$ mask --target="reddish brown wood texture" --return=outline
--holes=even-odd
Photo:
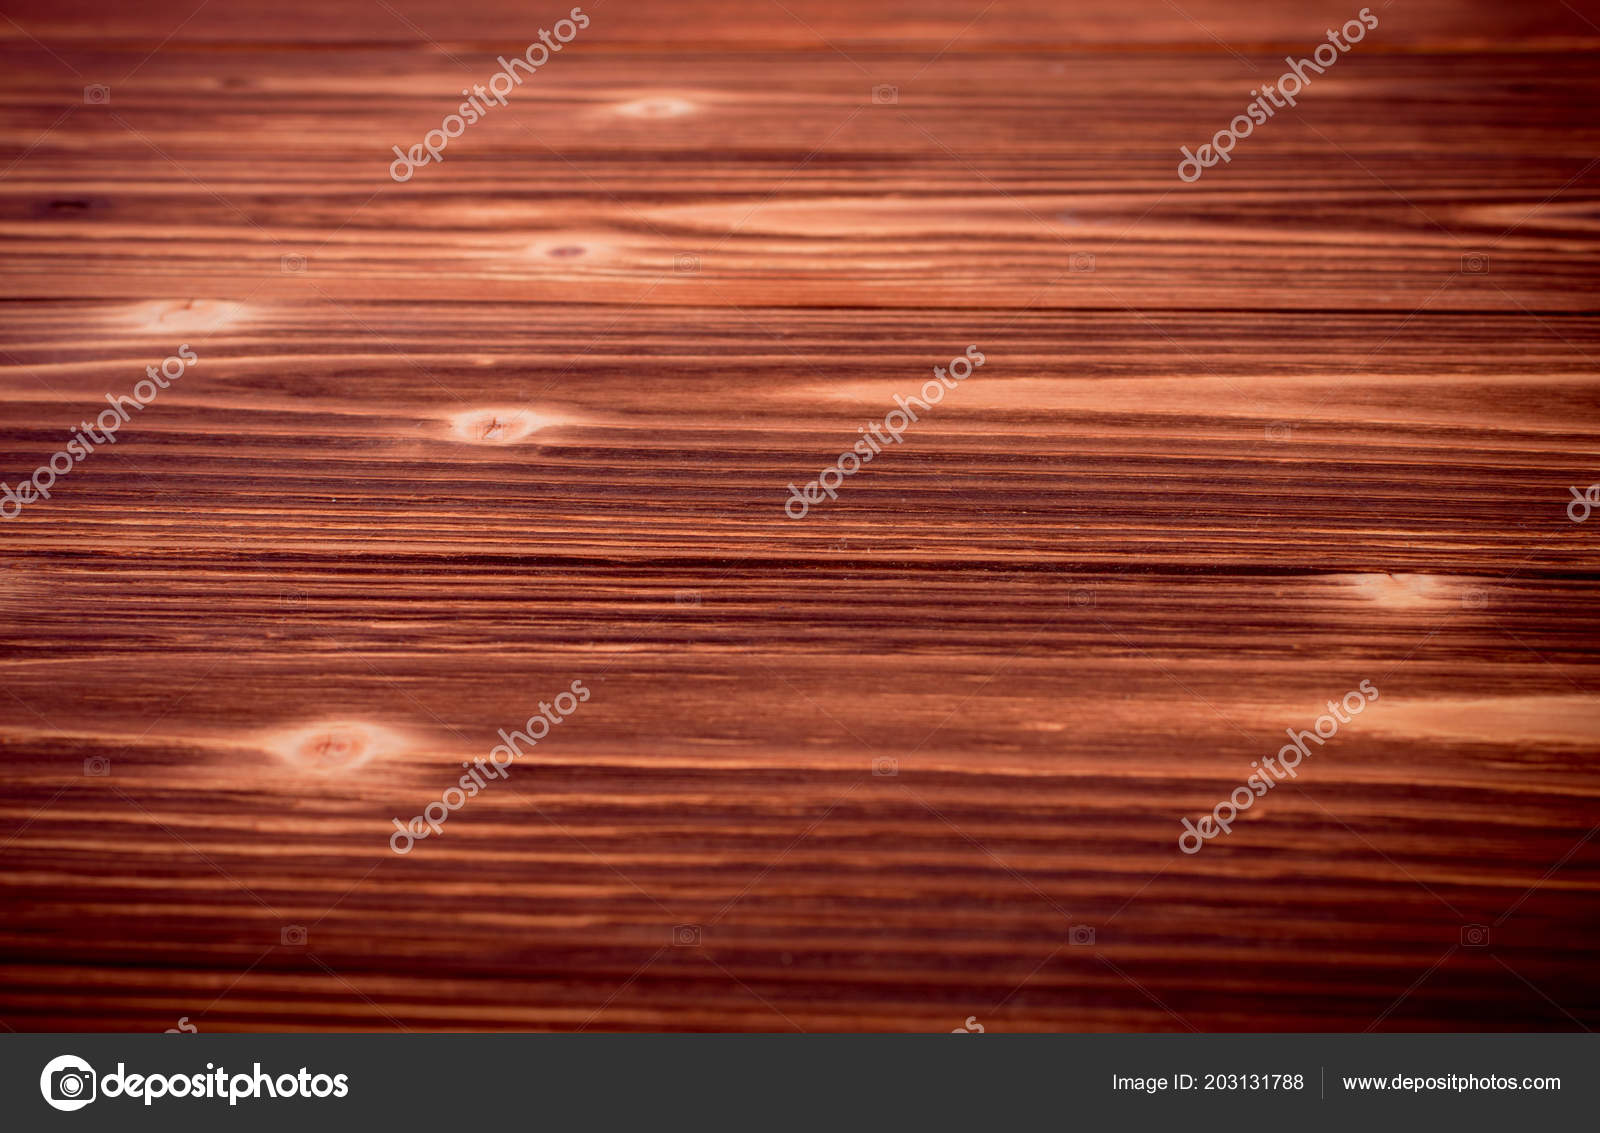
[[[199,362],[54,490],[0,527],[0,1022],[15,1030],[310,1029],[869,1030],[1148,1030],[1579,1029],[1600,1021],[1597,525],[1568,519],[1569,486],[1600,480],[1597,278],[1600,11],[1591,2],[1375,4],[1381,27],[1196,185],[1177,180],[1178,146],[1200,144],[1360,5],[936,0],[921,5],[600,0],[579,39],[405,185],[386,166],[565,10],[518,3],[11,0],[0,23],[0,479],[13,484],[64,444],[74,426],[187,342]],[[578,678],[595,694],[554,735],[403,858],[385,840],[530,713]],[[987,363],[805,521],[784,517],[784,498],[970,343]],[[1179,853],[1179,832],[1363,678],[1382,697],[1200,854]]]

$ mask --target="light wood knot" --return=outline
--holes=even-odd
[[[320,773],[333,773],[347,771],[363,765],[380,756],[392,755],[407,746],[401,734],[386,728],[354,720],[330,720],[274,732],[264,737],[266,747],[286,763],[301,770]]]
[[[556,418],[526,409],[513,407],[475,409],[458,414],[451,421],[451,433],[456,439],[485,445],[509,445],[523,441],[547,426],[555,423]]]

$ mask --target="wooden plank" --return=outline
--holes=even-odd
[[[1592,954],[1600,876],[1595,532],[1567,512],[1600,465],[1596,26],[1569,6],[1380,5],[1380,29],[1197,184],[1177,179],[1178,146],[1202,143],[1333,18],[1321,6],[1134,3],[859,5],[604,0],[566,52],[403,184],[386,165],[556,16],[516,6],[29,3],[0,23],[0,480],[14,486],[183,344],[197,360],[38,500],[0,523],[0,1023],[17,1030],[493,1030],[949,1030],[975,1015],[990,1030],[1579,1029],[1600,1021]],[[1382,694],[1197,854],[1180,852],[1180,833],[1364,679]],[[575,679],[593,696],[406,855],[389,836]],[[801,521],[784,501],[971,343],[985,362]]]

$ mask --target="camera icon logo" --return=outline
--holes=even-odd
[[[293,947],[301,947],[306,945],[308,937],[307,929],[303,926],[297,925],[287,925],[282,927],[280,934],[281,945]]]
[[[1095,268],[1095,257],[1093,253],[1074,252],[1069,255],[1069,270],[1075,272],[1093,272]]]
[[[103,777],[110,775],[110,760],[105,757],[89,757],[84,760],[83,775],[91,777]]]
[[[676,605],[684,607],[699,607],[701,603],[701,596],[699,590],[677,590],[674,599]]]
[[[674,926],[672,933],[672,941],[675,946],[687,947],[699,946],[702,941],[702,928],[698,925],[687,924]]]
[[[894,777],[898,775],[898,760],[890,757],[877,757],[872,760],[871,769],[871,775],[878,777]]]
[[[872,102],[877,105],[893,105],[898,103],[898,88],[888,84],[880,84],[873,87],[871,93]]]
[[[1069,944],[1076,946],[1094,946],[1096,939],[1096,932],[1094,926],[1080,925],[1074,925],[1069,927]]]
[[[1482,948],[1490,946],[1490,927],[1483,925],[1470,924],[1461,926],[1460,933],[1460,944],[1464,947]]]
[[[1292,431],[1292,425],[1282,422],[1275,422],[1266,425],[1264,430],[1266,439],[1270,441],[1287,441],[1291,439]]]
[[[46,1064],[40,1078],[40,1089],[45,1101],[55,1109],[68,1112],[80,1109],[96,1099],[96,1073],[89,1064],[77,1056],[63,1055],[55,1058]]]
[[[110,91],[108,86],[101,84],[94,84],[84,87],[84,102],[89,105],[109,105]]]
[[[289,253],[281,256],[281,270],[283,274],[303,274],[307,269],[307,256],[297,253]]]
[[[688,274],[697,273],[700,269],[700,260],[697,255],[689,254],[678,254],[675,258],[675,269],[677,273]]]
[[[1489,270],[1489,257],[1483,253],[1470,253],[1461,256],[1461,272],[1465,274],[1487,274]]]

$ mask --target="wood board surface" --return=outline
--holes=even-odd
[[[1600,1021],[1597,526],[1568,514],[1599,471],[1600,7],[1431,1],[1372,6],[1380,26],[1194,184],[1176,164],[1357,10],[1323,4],[751,1],[582,4],[591,26],[403,184],[388,165],[567,11],[501,2],[9,2],[0,9],[0,478],[13,487],[183,344],[196,361],[0,530],[0,1023],[15,1030],[621,1030],[1138,1031],[1586,1029]],[[388,838],[573,680],[592,697],[405,855]],[[1381,694],[1196,854],[1177,838],[1362,680]],[[784,501],[971,345],[985,362],[799,521]]]

